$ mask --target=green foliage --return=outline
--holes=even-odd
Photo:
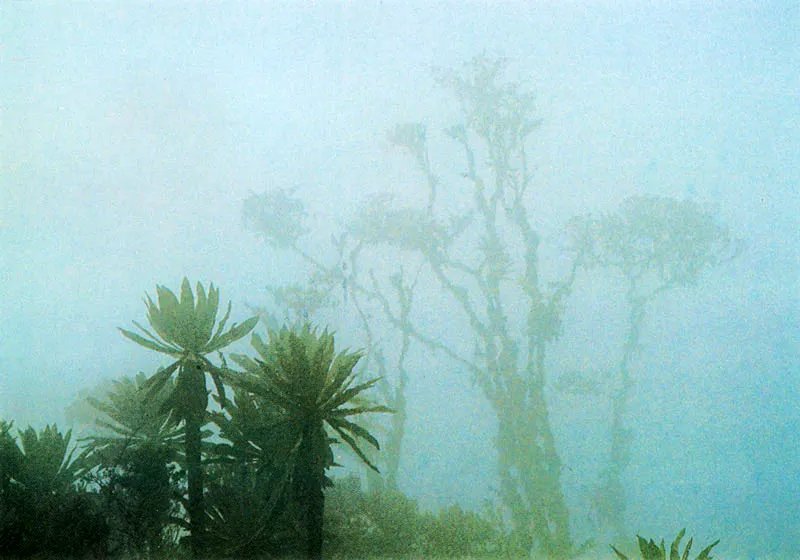
[[[128,556],[161,554],[175,545],[175,523],[178,513],[178,472],[176,463],[182,441],[182,431],[175,415],[164,409],[164,404],[175,389],[171,380],[149,398],[145,390],[146,376],[140,372],[135,378],[124,378],[114,381],[102,399],[91,396],[85,400],[102,416],[95,421],[104,434],[88,437],[80,462],[86,478],[99,488],[105,515],[111,531],[109,549],[112,554]]]
[[[8,491],[12,479],[18,479],[23,458],[22,452],[19,448],[15,438],[10,432],[13,427],[13,422],[0,421],[0,491],[5,495]]]
[[[213,465],[209,470],[206,496],[208,541],[209,553],[222,557],[250,558],[255,557],[288,557],[299,549],[300,535],[294,520],[297,516],[287,502],[285,488],[286,479],[280,472],[270,471],[254,463],[226,462]]]
[[[219,291],[211,284],[207,294],[201,283],[197,284],[196,297],[187,279],[183,278],[179,300],[173,292],[161,285],[157,285],[157,304],[147,295],[145,300],[149,323],[155,334],[138,323],[133,322],[145,336],[120,328],[123,335],[144,347],[176,358],[175,362],[159,371],[146,381],[147,399],[161,391],[177,370],[177,377],[174,389],[163,404],[162,410],[174,412],[178,419],[184,420],[184,446],[188,488],[187,510],[189,514],[192,552],[196,555],[203,555],[203,545],[205,514],[203,503],[203,470],[201,454],[203,436],[202,427],[206,422],[208,395],[206,387],[206,373],[211,375],[222,403],[226,402],[224,382],[228,376],[226,368],[220,369],[208,360],[207,354],[219,351],[248,334],[258,322],[258,317],[252,317],[240,325],[234,324],[225,332],[225,327],[230,316],[231,304],[221,320],[217,322]]]
[[[109,550],[112,555],[129,557],[134,556],[152,557],[157,554],[164,554],[175,548],[178,528],[182,521],[178,517],[179,474],[176,464],[169,461],[172,450],[156,441],[145,442],[130,448],[111,466],[105,466],[93,471],[91,479],[99,489],[99,495],[102,500],[104,515],[111,531]]]
[[[441,511],[435,516],[429,516],[423,530],[425,537],[423,547],[424,554],[429,557],[451,557],[458,558],[495,557],[499,534],[499,529],[477,514],[463,509],[457,505],[453,505]]]
[[[661,542],[658,546],[653,539],[647,540],[637,535],[639,549],[643,560],[668,560],[663,538]],[[686,533],[684,528],[678,534],[670,547],[669,560],[688,560],[691,548],[694,540],[690,538],[682,553],[680,551],[680,542]],[[695,558],[695,560],[710,560],[713,558],[710,554],[711,550],[721,541],[717,540],[700,552]],[[610,546],[620,560],[627,560],[629,558],[612,545]]]
[[[19,434],[23,459],[20,466],[18,477],[18,481],[28,489],[35,494],[45,495],[68,488],[74,481],[78,465],[72,461],[74,448],[70,450],[71,430],[64,434],[59,431],[55,425],[49,425],[39,432],[30,426]]]
[[[330,483],[325,471],[335,465],[331,446],[339,441],[330,434],[335,434],[345,443],[370,467],[378,471],[358,445],[361,439],[378,450],[379,441],[367,430],[349,419],[354,416],[375,412],[389,412],[386,407],[367,404],[357,400],[360,394],[374,385],[378,379],[356,384],[354,369],[361,357],[360,353],[335,352],[333,335],[326,330],[320,333],[307,324],[297,329],[283,328],[279,331],[269,331],[269,343],[265,343],[258,335],[253,335],[252,342],[260,357],[256,359],[240,356],[233,357],[247,372],[235,381],[238,387],[251,393],[264,410],[272,409],[269,427],[279,448],[279,456],[283,458],[281,470],[285,471],[291,483],[287,485],[288,501],[298,507],[298,520],[305,536],[307,558],[321,559],[323,536],[324,487]],[[245,419],[246,415],[231,418]],[[240,410],[245,401],[239,401]]]
[[[114,381],[102,399],[92,396],[87,397],[86,401],[101,415],[95,422],[104,434],[89,437],[81,458],[83,467],[89,469],[98,466],[115,466],[123,457],[128,448],[134,448],[140,445],[157,443],[172,450],[168,457],[175,458],[182,436],[178,418],[165,409],[165,404],[174,390],[174,382],[168,380],[158,391],[148,396],[145,390],[147,379],[144,373],[139,373],[133,378],[126,377]]]
[[[337,558],[400,557],[420,552],[424,519],[416,502],[398,491],[389,489],[377,492],[364,493],[358,476],[352,475],[341,479],[336,479],[332,487],[327,490],[325,518],[326,522],[326,556]]]

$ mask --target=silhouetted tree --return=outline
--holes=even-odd
[[[510,512],[519,553],[525,553],[535,546],[548,557],[564,558],[573,551],[569,530],[569,517],[560,483],[561,465],[554,440],[544,391],[547,378],[545,359],[548,346],[558,338],[565,299],[569,295],[584,251],[576,250],[566,276],[550,282],[542,281],[539,262],[540,239],[528,201],[533,183],[528,147],[529,137],[539,124],[534,114],[533,96],[519,85],[503,79],[504,62],[477,58],[458,71],[440,73],[438,81],[456,95],[462,120],[446,129],[446,134],[462,155],[463,172],[449,179],[448,189],[431,164],[428,127],[418,123],[398,125],[389,136],[391,141],[410,155],[427,187],[427,204],[423,207],[395,207],[387,197],[374,197],[347,230],[358,253],[371,246],[391,247],[418,257],[419,267],[410,273],[403,269],[390,276],[388,286],[396,291],[412,286],[423,273],[439,287],[442,298],[457,307],[473,349],[471,356],[463,351],[464,344],[425,330],[420,322],[407,321],[379,295],[385,292],[376,273],[368,290],[381,300],[388,319],[415,341],[447,355],[471,375],[491,405],[498,419],[497,445],[501,500]]]
[[[231,309],[230,302],[224,317],[217,323],[219,292],[211,283],[208,294],[199,282],[196,288],[196,298],[187,279],[183,278],[180,300],[166,286],[156,286],[158,304],[147,296],[145,301],[148,313],[148,321],[154,333],[134,321],[144,336],[120,328],[123,335],[144,347],[171,356],[175,361],[152,376],[147,382],[148,390],[154,393],[160,391],[173,374],[177,372],[175,388],[164,406],[184,422],[184,444],[188,483],[188,510],[190,525],[192,550],[195,556],[203,556],[203,539],[205,515],[203,501],[203,469],[201,456],[202,428],[207,421],[208,394],[205,374],[210,374],[223,404],[225,400],[224,384],[226,372],[210,362],[206,355],[219,351],[248,334],[258,322],[258,317],[252,317],[240,325],[234,323],[229,330],[224,331]]]

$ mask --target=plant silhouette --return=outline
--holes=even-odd
[[[257,335],[253,335],[252,342],[260,357],[255,359],[239,356],[233,357],[247,372],[235,383],[269,405],[276,412],[270,430],[283,451],[284,467],[289,476],[292,501],[299,506],[301,524],[306,540],[305,554],[310,559],[321,559],[323,538],[324,488],[331,484],[325,471],[336,465],[331,445],[341,440],[370,468],[378,470],[359,446],[359,439],[378,450],[380,442],[368,431],[350,419],[355,416],[377,412],[392,412],[387,407],[368,403],[359,398],[360,394],[376,384],[378,378],[356,384],[354,369],[361,357],[360,353],[344,351],[335,354],[334,336],[326,330],[319,333],[307,324],[292,330],[285,327],[278,331],[269,331],[269,342],[265,342]]]

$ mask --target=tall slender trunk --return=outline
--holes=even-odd
[[[305,557],[310,560],[320,560],[322,555],[324,516],[324,499],[323,486],[325,465],[322,460],[321,449],[317,448],[321,435],[324,443],[325,434],[320,423],[310,423],[304,430],[303,442],[299,451],[298,478],[298,496],[301,506],[301,525],[304,529],[306,538]]]
[[[635,297],[633,283],[628,293],[629,315],[628,333],[619,367],[619,386],[611,401],[612,420],[610,429],[611,443],[610,463],[603,477],[602,485],[599,491],[598,512],[601,522],[612,532],[611,537],[617,540],[624,538],[624,521],[626,506],[625,492],[622,480],[625,471],[629,465],[632,436],[632,431],[624,426],[631,390],[635,384],[629,366],[638,352],[641,327],[644,317],[646,300]]]
[[[188,509],[191,537],[191,545],[193,558],[201,558],[204,551],[203,542],[204,520],[203,473],[201,461],[201,420],[195,417],[186,419],[185,429],[186,453],[188,484]]]

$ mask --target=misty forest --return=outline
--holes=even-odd
[[[487,3],[181,4],[44,6],[12,4],[0,8],[0,392],[0,558],[289,558],[784,559],[800,551],[800,367],[798,211],[800,10],[789,3],[687,5]]]

